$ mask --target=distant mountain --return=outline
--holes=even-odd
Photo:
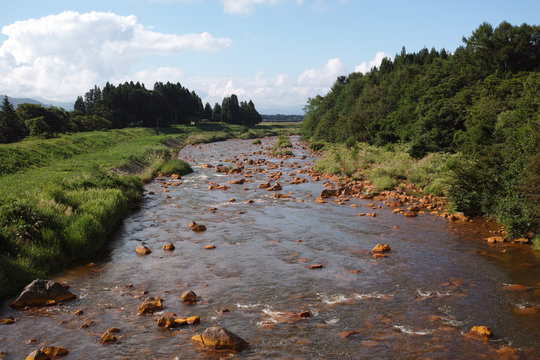
[[[48,100],[43,98],[39,98],[39,100],[34,99],[30,98],[15,98],[8,96],[8,100],[13,104],[15,108],[19,105],[25,103],[35,104],[40,105],[47,107],[54,106],[63,108],[69,111],[73,110],[74,102],[59,102]],[[5,95],[0,95],[0,101],[2,101]]]

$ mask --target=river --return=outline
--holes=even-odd
[[[352,198],[343,206],[329,199],[324,205],[314,201],[323,188],[323,180],[315,181],[303,171],[316,161],[311,152],[295,137],[294,157],[283,160],[266,156],[264,149],[273,146],[276,138],[265,138],[261,145],[254,145],[248,139],[185,147],[178,155],[192,164],[195,172],[177,180],[159,178],[147,185],[143,206],[126,219],[98,261],[66,271],[53,279],[68,283],[78,298],[65,304],[32,311],[18,311],[2,304],[0,318],[15,317],[15,324],[0,326],[0,347],[6,359],[23,359],[32,351],[46,345],[64,346],[71,352],[65,359],[213,359],[228,358],[251,359],[500,359],[540,359],[540,313],[533,310],[540,308],[540,257],[527,245],[490,245],[481,239],[488,235],[489,226],[475,222],[454,222],[432,215],[407,218],[378,202]],[[191,336],[215,324],[226,327],[250,343],[250,348],[239,353],[215,353],[203,350],[190,340]],[[164,300],[164,312],[173,312],[179,316],[200,315],[201,324],[171,330],[156,327],[156,315],[136,315],[138,307],[147,296],[158,296]],[[486,325],[494,331],[494,337],[488,342],[464,336],[475,325]],[[275,171],[280,171],[283,191],[268,191],[259,187]],[[234,166],[237,162],[245,163],[243,174],[227,175],[203,164]],[[120,327],[117,343],[106,345],[99,344],[100,336],[110,327]],[[391,251],[386,258],[374,258],[370,252],[376,243],[390,244]],[[199,296],[197,304],[184,304],[180,295],[189,288]],[[311,317],[293,319],[282,312],[310,311]],[[206,225],[206,232],[193,232],[187,225],[192,221]],[[135,248],[143,243],[153,251],[144,257],[135,253]],[[288,184],[294,176],[309,181],[297,184]],[[165,243],[174,243],[175,251],[161,250]],[[362,212],[376,211],[376,217],[356,215]],[[275,198],[274,193],[289,194],[291,198]],[[226,185],[228,190],[208,188],[213,185]],[[382,206],[373,210],[364,206],[369,203]],[[238,179],[248,180],[242,184],[226,183]],[[321,263],[322,269],[308,268]],[[214,244],[212,251],[203,248]]]

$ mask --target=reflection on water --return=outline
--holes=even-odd
[[[264,139],[261,146],[238,140],[183,148],[179,156],[192,162],[195,172],[179,180],[158,179],[147,186],[147,194],[142,208],[126,219],[103,259],[65,272],[55,280],[68,281],[78,300],[36,312],[18,312],[3,305],[0,318],[14,316],[17,321],[11,325],[0,325],[0,347],[8,359],[21,359],[37,348],[47,345],[65,346],[71,351],[67,359],[215,359],[228,357],[248,359],[279,358],[293,359],[450,358],[500,358],[499,349],[508,346],[519,349],[521,358],[537,358],[540,354],[540,313],[526,314],[515,309],[540,307],[540,261],[528,247],[491,247],[479,240],[487,229],[476,223],[457,224],[427,214],[408,219],[384,207],[377,210],[377,217],[357,217],[358,209],[330,201],[325,204],[314,203],[323,185],[300,171],[314,162],[309,151],[297,145],[294,158],[283,160],[267,158],[277,166],[271,169],[257,160],[267,157],[257,151],[273,145],[274,139]],[[250,349],[238,354],[214,354],[202,351],[189,340],[191,336],[214,324],[223,325],[252,343]],[[201,325],[172,330],[158,329],[155,316],[137,316],[137,308],[148,295],[164,298],[164,312],[173,312],[180,316],[201,315]],[[487,343],[462,336],[474,325],[485,325],[494,330],[495,338]],[[288,198],[276,199],[273,192],[257,187],[264,182],[276,183],[267,176],[276,171],[283,172],[279,182]],[[252,176],[219,173],[204,164],[235,167],[242,162]],[[112,326],[121,328],[119,343],[105,346],[98,343],[100,336]],[[387,258],[373,260],[370,251],[377,242],[389,244],[393,250]],[[193,289],[201,299],[194,305],[185,305],[179,296],[187,289]],[[283,314],[310,310],[311,317],[292,320]],[[206,225],[208,231],[195,233],[187,226],[192,221]],[[153,252],[143,257],[135,253],[136,245],[147,245]],[[161,246],[172,242],[177,250],[164,252]],[[292,177],[306,178],[308,182],[291,185]],[[525,285],[525,290],[513,292],[509,284]],[[352,198],[349,203],[361,207],[368,202]],[[208,189],[210,185],[226,185],[228,190]],[[308,265],[323,264],[323,269],[309,270]],[[244,184],[226,183],[243,178]],[[206,245],[215,245],[215,250],[204,250]],[[82,308],[84,315],[73,315]],[[350,331],[350,337],[339,334]]]

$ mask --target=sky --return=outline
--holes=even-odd
[[[151,90],[156,81],[180,83],[212,105],[233,93],[242,101],[252,100],[262,114],[300,114],[309,97],[326,94],[338,76],[368,71],[385,57],[393,58],[404,46],[409,51],[418,51],[425,47],[453,51],[484,21],[496,26],[505,20],[514,25],[540,23],[540,1],[518,0],[417,1],[313,0],[71,0],[0,0],[0,94],[71,103],[95,85],[103,87],[107,81],[114,84],[138,80]]]

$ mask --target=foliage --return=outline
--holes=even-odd
[[[274,149],[277,149],[287,147],[291,147],[293,146],[290,140],[290,137],[285,135],[279,135],[277,140],[275,144],[274,145]]]
[[[537,196],[540,180],[538,160],[540,148],[537,142],[540,119],[540,27],[523,24],[517,27],[503,21],[496,29],[485,22],[468,37],[463,37],[463,45],[450,54],[445,50],[423,49],[416,53],[407,53],[405,48],[391,60],[387,58],[376,68],[365,74],[357,73],[338,77],[328,94],[310,99],[304,109],[305,117],[301,132],[303,137],[315,143],[322,141],[346,144],[351,147],[357,140],[379,146],[395,144],[407,144],[407,152],[413,159],[421,159],[433,153],[459,153],[459,160],[449,164],[448,181],[430,179],[429,172],[406,175],[429,191],[447,191],[455,209],[470,214],[491,214],[506,225],[510,236],[540,230],[540,202]],[[353,164],[344,163],[347,172],[351,172]],[[338,170],[338,165],[331,165],[329,169]]]

